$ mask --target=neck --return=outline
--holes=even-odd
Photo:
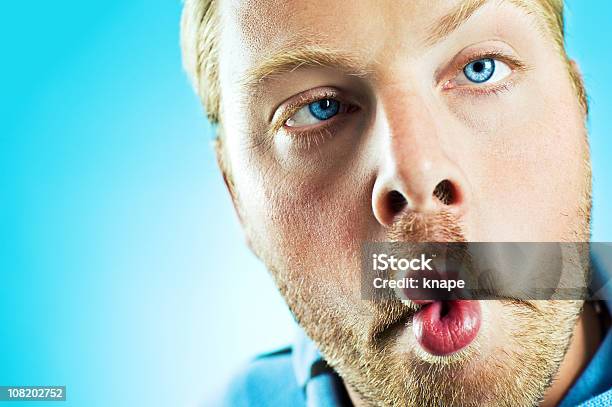
[[[540,406],[543,407],[550,407],[558,405],[566,393],[582,372],[595,353],[602,339],[602,334],[601,321],[594,308],[593,303],[589,302],[585,302],[582,313],[576,325],[571,343],[550,388],[548,389]]]

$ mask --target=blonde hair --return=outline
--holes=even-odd
[[[220,119],[220,101],[221,97],[218,80],[218,31],[217,0],[185,0],[181,22],[181,44],[184,68],[187,72],[194,88],[203,103],[209,120],[213,123],[218,123]],[[567,64],[568,70],[582,108],[587,112],[587,98],[580,74],[570,62],[565,50],[564,41],[564,29],[563,0],[512,0],[520,6],[528,8],[530,12],[534,13],[545,23],[545,27],[552,37],[554,42]],[[534,3],[539,7],[532,7]]]
[[[209,120],[213,123],[217,123],[220,117],[219,113],[220,105],[220,92],[218,82],[218,41],[217,37],[218,27],[218,20],[216,10],[216,0],[185,0],[181,21],[181,35],[180,39],[184,68],[187,72],[196,93],[200,98],[206,110]]]

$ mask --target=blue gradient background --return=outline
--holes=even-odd
[[[68,385],[66,406],[194,405],[215,393],[233,369],[255,353],[288,343],[293,335],[293,320],[261,264],[248,252],[216,166],[211,147],[211,131],[181,69],[178,24],[181,6],[178,1],[106,1],[4,2],[0,14],[1,65],[0,75],[0,385]],[[612,241],[612,138],[611,26],[612,1],[569,1],[568,24],[568,50],[582,65],[591,100],[591,136],[594,172],[594,241]],[[45,403],[11,403],[35,406]]]

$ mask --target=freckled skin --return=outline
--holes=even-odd
[[[548,389],[546,404],[557,402],[589,356],[576,339],[570,347],[569,338],[578,320],[582,303],[542,304],[539,317],[495,302],[483,302],[482,334],[475,340],[482,353],[460,363],[443,367],[436,376],[418,370],[422,365],[414,338],[399,333],[395,342],[381,353],[371,347],[369,335],[380,316],[360,296],[360,253],[362,241],[385,240],[392,219],[386,199],[390,190],[399,190],[407,200],[409,210],[423,214],[441,209],[431,192],[441,180],[450,180],[457,192],[457,202],[445,208],[458,220],[467,241],[587,241],[589,235],[590,175],[584,118],[565,64],[549,38],[539,30],[533,16],[507,3],[485,5],[454,34],[431,48],[425,48],[424,32],[457,1],[332,1],[225,1],[220,4],[219,76],[222,96],[223,147],[234,188],[236,206],[252,249],[266,263],[294,314],[347,384],[356,405],[436,405],[460,396],[464,405],[528,405],[542,396],[552,375],[558,374],[557,389]],[[335,86],[364,103],[313,149],[299,149],[284,129],[261,143],[270,125],[265,116],[293,95],[323,86]],[[322,67],[303,67],[269,81],[257,95],[243,92],[238,79],[260,59],[284,44],[303,41],[357,54],[373,73],[363,78],[346,77]],[[450,71],[449,60],[479,43],[512,52],[529,66],[526,70],[513,73],[507,91],[485,95],[443,89],[435,83],[436,73]],[[549,344],[541,350],[519,338]],[[534,385],[518,388],[512,383],[521,380]],[[513,372],[519,363],[524,367],[519,378]]]

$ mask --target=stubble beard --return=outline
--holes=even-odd
[[[277,285],[298,322],[316,345],[329,363],[366,406],[532,406],[538,404],[559,368],[571,341],[573,331],[582,309],[583,301],[498,301],[503,315],[484,315],[484,326],[493,318],[508,329],[505,343],[497,344],[483,357],[480,336],[466,349],[451,357],[423,358],[416,352],[398,347],[398,338],[402,330],[411,330],[413,310],[398,300],[372,301],[363,300],[356,306],[354,299],[342,298],[332,285],[297,277],[294,271],[274,267],[268,264]],[[425,241],[458,242],[465,241],[459,224],[450,214],[442,212],[428,219],[412,213],[404,217],[388,232],[389,241]],[[590,199],[582,209],[584,222],[579,231],[572,231],[571,236],[589,237]]]

